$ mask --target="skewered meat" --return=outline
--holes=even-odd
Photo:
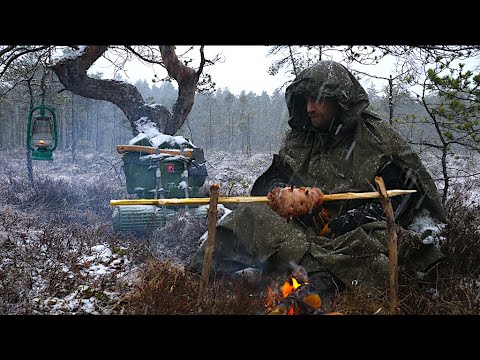
[[[323,202],[323,193],[318,187],[303,187],[297,188],[292,185],[287,187],[282,188],[278,187],[274,189],[267,194],[267,198],[270,199],[269,206],[272,210],[276,211],[279,215],[290,220],[293,217],[312,213],[313,210],[321,206]]]

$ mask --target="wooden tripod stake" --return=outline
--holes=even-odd
[[[203,298],[205,290],[208,284],[211,265],[213,254],[215,237],[217,217],[217,207],[219,195],[219,184],[213,184],[210,188],[210,200],[208,214],[208,235],[205,250],[202,271],[198,295],[198,301]]]
[[[385,187],[384,181],[382,177],[376,176],[375,180],[380,197],[379,198],[384,209],[387,225],[389,256],[390,291],[390,313],[394,315],[399,315],[398,285],[398,259],[397,236],[393,209]]]

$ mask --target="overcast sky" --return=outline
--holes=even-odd
[[[215,46],[207,45],[205,49],[205,57],[212,59],[216,54],[220,54],[225,62],[218,62],[213,66],[205,68],[204,72],[210,73],[217,88],[228,88],[234,95],[239,95],[242,90],[251,91],[259,95],[264,91],[270,95],[283,84],[293,79],[283,72],[273,76],[268,74],[269,67],[276,58],[268,55],[270,46],[255,45],[253,46],[237,45]],[[132,83],[144,79],[151,87],[154,76],[152,65],[144,65],[137,60],[128,63],[119,73],[124,79]],[[106,79],[113,76],[114,66],[100,58],[89,72],[103,72]],[[373,68],[369,67],[366,71],[379,76],[388,77],[392,70],[393,62],[387,60]],[[166,71],[157,65],[156,70],[158,78],[166,77]],[[385,81],[379,80],[374,82],[377,90],[386,85]],[[176,49],[179,54],[188,47],[180,46]],[[370,84],[361,80],[362,85],[367,88]],[[198,67],[198,61],[191,66]],[[175,87],[177,83],[171,82]]]
[[[217,63],[207,70],[214,78],[214,82],[221,88],[228,87],[231,92],[238,95],[242,90],[256,92],[259,96],[264,90],[271,95],[274,91],[286,81],[286,77],[281,74],[274,76],[268,74],[268,70],[274,58],[267,56],[270,47],[256,45],[258,46],[206,46],[205,49],[206,56],[218,54],[222,54],[225,59],[223,63]]]
[[[211,74],[215,83],[217,88],[228,88],[233,93],[237,95],[243,90],[247,92],[251,91],[260,94],[265,91],[271,95],[274,91],[286,81],[285,77],[280,75],[274,76],[268,74],[268,69],[274,58],[266,56],[270,47],[257,45],[255,46],[209,46],[205,46],[205,55],[208,60],[212,58],[219,53],[224,61],[218,62],[213,66],[205,68],[203,71]],[[138,80],[145,79],[151,87],[154,76],[154,72],[151,65],[144,65],[138,61],[131,61],[125,66],[124,70],[119,72],[122,78],[134,83]],[[105,77],[109,77],[113,76],[114,66],[100,58],[90,72],[104,72]],[[159,77],[165,76],[166,72],[158,66],[154,69]],[[177,48],[177,55],[187,47],[181,46]],[[199,66],[197,61],[193,66]]]
[[[280,58],[267,55],[272,46],[255,45],[251,46],[241,45],[227,45],[221,46],[205,45],[205,55],[207,59],[213,59],[218,53],[223,60],[205,68],[203,72],[211,74],[217,88],[228,88],[234,95],[239,95],[242,90],[248,92],[252,91],[258,95],[265,91],[270,95],[281,86],[289,83],[293,80],[291,76],[282,71],[274,76],[268,74],[268,70],[273,61]],[[367,91],[373,82],[378,94],[388,85],[387,77],[395,72],[395,60],[392,56],[382,59],[378,65],[361,66],[356,63],[354,68],[384,79],[375,79],[364,77],[359,81]],[[146,80],[151,87],[156,72],[159,79],[164,78],[167,74],[165,69],[157,65],[154,70],[151,64],[142,64],[137,58],[128,61],[122,70],[117,70],[122,79],[134,83],[139,80]],[[100,58],[89,71],[89,73],[103,72],[105,78],[113,78],[115,67],[107,60]],[[186,50],[189,46],[177,46],[176,52],[178,56]],[[470,61],[466,60],[467,66],[478,66],[478,58]],[[199,64],[199,55],[190,65],[196,69]],[[198,45],[189,55],[192,56],[198,54]],[[175,80],[172,84],[177,87]],[[349,67],[352,65],[344,64]],[[335,58],[332,60],[340,60]]]

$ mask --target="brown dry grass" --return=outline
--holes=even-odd
[[[443,234],[444,239],[440,244],[440,248],[446,257],[445,261],[438,264],[425,274],[399,272],[399,291],[400,313],[406,315],[480,315],[480,205],[473,203],[468,199],[469,189],[464,187],[455,190],[446,205],[448,225]],[[369,290],[354,288],[339,294],[336,299],[337,309],[347,314],[364,314],[371,315],[381,309],[378,313],[383,314],[389,313],[388,289],[379,295],[373,296]]]
[[[446,239],[440,243],[441,250],[446,256],[446,260],[438,264],[426,273],[399,272],[399,295],[400,315],[463,315],[480,314],[480,266],[478,260],[480,256],[480,210],[478,205],[468,203],[465,193],[460,191],[453,196],[446,206],[449,223],[442,236]],[[129,298],[125,308],[127,314],[236,314],[242,315],[255,314],[265,314],[266,297],[264,293],[245,279],[229,280],[224,279],[217,281],[208,288],[208,294],[200,306],[196,306],[196,292],[198,288],[198,276],[175,269],[170,264],[152,259],[144,269],[143,279]],[[336,295],[333,302],[333,309],[346,315],[383,315],[390,314],[388,283],[384,289],[372,289],[359,286],[348,289]]]
[[[117,309],[119,313],[141,315],[255,315],[262,314],[265,310],[265,302],[263,296],[259,291],[258,285],[251,282],[245,278],[230,279],[224,278],[215,280],[207,287],[205,296],[199,302],[197,298],[200,278],[197,274],[185,271],[169,262],[151,258],[146,263],[141,272],[141,277],[134,288],[124,299]]]
[[[204,315],[256,315],[266,313],[266,286],[256,284],[243,277],[232,279],[215,279],[208,288],[205,298],[197,304],[199,276],[182,270],[179,266],[152,256],[153,240],[113,233],[110,229],[111,210],[108,204],[110,199],[123,198],[124,187],[113,179],[99,177],[95,183],[68,182],[36,177],[34,188],[13,166],[18,162],[0,160],[0,167],[4,170],[1,176],[4,183],[0,190],[0,253],[2,260],[0,271],[0,314],[30,314],[37,308],[32,297],[63,296],[82,284],[80,275],[70,279],[61,267],[68,264],[74,273],[79,273],[76,264],[79,256],[83,254],[93,245],[107,243],[113,248],[119,245],[127,245],[129,257],[134,264],[143,264],[136,285],[128,289],[121,301],[109,312],[113,314]],[[400,313],[407,315],[427,315],[436,314],[449,315],[480,314],[480,206],[468,200],[468,188],[464,187],[452,194],[446,206],[449,225],[442,235],[445,239],[440,246],[447,259],[425,274],[399,272]],[[334,300],[334,310],[353,315],[389,314],[388,289],[386,285],[381,291],[374,293],[369,289],[357,287],[339,293]],[[112,277],[109,283],[96,284],[98,289],[117,289],[116,278]],[[40,268],[45,284],[45,289],[36,289],[34,281]],[[29,232],[38,232],[36,241],[29,241]]]

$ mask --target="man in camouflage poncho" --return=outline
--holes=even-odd
[[[368,110],[369,102],[368,95],[353,75],[342,65],[332,61],[322,61],[300,73],[286,89],[286,101],[289,112],[289,130],[278,154],[267,171],[258,178],[252,189],[251,195],[265,195],[274,188],[292,185],[318,187],[323,193],[362,192],[375,191],[374,176],[382,176],[388,189],[417,189],[416,193],[391,198],[397,223],[406,230],[420,211],[438,223],[446,222],[444,212],[437,189],[431,177],[415,152],[387,123]],[[296,217],[289,223],[266,204],[242,204],[217,226],[212,271],[216,275],[241,271],[247,268],[257,268],[265,273],[290,269],[291,261],[304,267],[310,275],[316,272],[328,273],[337,287],[359,284],[384,286],[389,281],[387,228],[382,206],[377,198],[372,200],[336,201],[323,204],[323,216],[319,209],[314,213]],[[405,230],[399,236],[399,266],[412,266],[424,272],[444,257],[435,244],[423,244],[421,233]],[[187,266],[193,271],[201,272],[204,250],[204,243]],[[326,219],[325,210],[330,220],[328,233],[321,232]]]

